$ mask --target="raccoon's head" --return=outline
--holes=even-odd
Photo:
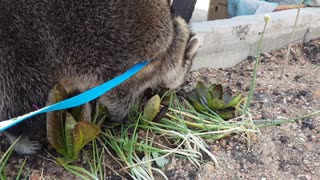
[[[178,16],[173,18],[174,32],[173,46],[171,47],[171,51],[177,50],[178,49],[183,50],[176,54],[182,53],[180,57],[184,66],[189,66],[185,69],[189,70],[190,69],[192,64],[192,60],[196,54],[197,51],[200,46],[200,38],[193,33],[190,28],[190,27],[183,18]],[[178,56],[177,59],[179,59]]]

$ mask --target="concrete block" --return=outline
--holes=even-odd
[[[254,56],[257,50],[260,36],[264,26],[264,15],[259,15],[241,16],[229,19],[212,21],[196,22],[192,23],[191,26],[193,30],[201,39],[201,46],[195,58],[192,69],[196,69],[205,67],[216,68],[223,68],[235,65],[249,56]],[[282,11],[270,13],[271,18],[268,24],[265,34],[262,52],[269,52],[273,50],[281,48],[289,44],[297,10],[285,10],[287,11]],[[320,8],[303,8],[301,10],[293,42],[305,42],[320,37]]]

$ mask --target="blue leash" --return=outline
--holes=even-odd
[[[105,93],[111,89],[117,86],[123,82],[131,77],[138,72],[148,64],[149,64],[149,60],[145,62],[139,63],[134,66],[130,69],[124,73],[113,79],[100,85],[93,88],[83,93],[73,97],[57,103],[40,109],[21,116],[0,122],[0,132],[2,132],[11,127],[33,116],[43,113],[65,109],[71,108],[74,107],[79,106],[97,98]]]

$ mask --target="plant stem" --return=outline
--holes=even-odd
[[[257,125],[258,128],[262,128],[272,126],[281,125],[281,124],[293,122],[298,120],[301,119],[310,117],[320,114],[320,110],[316,111],[312,113],[304,115],[301,116],[288,119],[278,120],[255,120],[254,123],[256,124],[260,124],[262,125]]]
[[[295,31],[298,20],[300,14],[300,10],[303,2],[305,0],[300,0],[300,2],[298,8],[297,14],[296,16],[294,25],[292,29],[290,42],[289,43],[287,51],[284,62],[283,63],[281,69],[281,73],[279,78],[282,79],[283,77],[284,71],[286,67],[289,60],[289,56],[292,44]]]
[[[250,105],[254,90],[255,83],[257,72],[259,61],[261,49],[263,41],[264,33],[265,33],[268,21],[266,20],[265,19],[265,24],[262,32],[260,40],[259,45],[256,56],[254,68],[253,74],[253,78],[251,83],[250,90],[247,102],[246,102],[243,112],[245,114],[247,114],[248,109],[249,105]]]

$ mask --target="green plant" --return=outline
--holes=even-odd
[[[264,35],[266,31],[267,25],[270,19],[270,17],[268,14],[264,16],[264,20],[265,22],[264,26],[260,39],[259,44],[256,55],[254,68],[252,81],[251,82],[250,89],[249,93],[248,98],[243,109],[243,114],[248,115],[248,111],[249,105],[250,105],[254,90],[255,86],[255,83],[257,75],[258,68],[260,56],[262,46],[263,42]]]
[[[138,111],[137,116],[131,123],[123,124],[117,128],[108,128],[103,130],[99,139],[100,143],[113,159],[122,167],[119,173],[124,172],[130,175],[134,179],[154,179],[154,173],[159,174],[165,178],[167,178],[161,169],[169,162],[168,157],[176,157],[186,159],[199,169],[203,161],[202,157],[204,153],[209,156],[215,163],[218,167],[218,162],[208,149],[207,145],[204,139],[219,139],[232,134],[247,134],[249,140],[252,134],[259,133],[259,131],[250,119],[243,119],[241,116],[236,119],[228,121],[224,121],[220,116],[206,112],[202,112],[196,111],[192,105],[186,100],[176,96],[175,92],[171,91],[161,98],[157,95],[153,96],[145,105],[142,112]],[[161,118],[157,118],[159,114],[163,115]],[[163,109],[167,109],[167,111],[163,114]],[[110,147],[114,151],[110,152]]]
[[[214,111],[214,113],[218,114],[221,118],[225,119],[229,119],[233,118],[237,116],[237,111],[236,111],[240,105],[244,100],[240,94],[233,96],[229,93],[225,93],[224,94],[222,85],[211,85],[208,87],[202,82],[198,82],[196,86],[195,91],[193,91],[187,94],[188,100],[190,100],[195,109],[199,111],[200,112]]]
[[[47,136],[48,140],[51,144],[59,153],[63,155],[63,158],[56,158],[57,162],[62,165],[67,164],[78,159],[79,154],[81,149],[88,143],[96,138],[100,132],[100,127],[99,127],[107,116],[108,113],[106,108],[102,106],[97,103],[94,115],[91,116],[92,111],[90,105],[86,104],[72,109],[68,111],[66,110],[51,112],[47,114]],[[68,94],[62,85],[58,84],[50,91],[48,100],[49,104],[53,104],[61,101],[67,98]]]
[[[22,172],[26,164],[27,160],[27,158],[25,158],[20,167],[17,175],[16,180],[22,179],[21,178]]]
[[[12,143],[12,144],[4,153],[0,159],[0,180],[6,180],[7,178],[6,169],[5,171],[6,167],[6,166],[13,150],[14,145],[20,140],[20,136],[16,141]],[[20,167],[19,171],[17,175],[16,179],[19,179],[22,173],[22,168],[23,170],[26,160],[27,159],[25,159]]]
[[[12,152],[13,148],[14,145],[11,145],[4,153],[0,159],[0,180],[4,180],[7,179],[6,168],[7,163],[10,156]]]

